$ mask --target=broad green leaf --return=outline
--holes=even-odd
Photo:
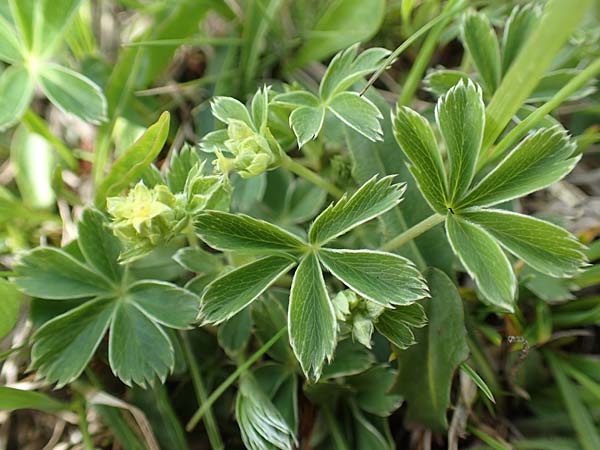
[[[431,292],[431,298],[424,303],[426,314],[429,319],[429,326],[415,330],[416,344],[407,349],[396,353],[398,360],[398,375],[394,391],[403,396],[408,404],[406,422],[412,423],[416,422],[434,430],[441,431],[447,428],[446,412],[450,404],[450,393],[454,371],[468,356],[462,301],[454,284],[444,273],[436,269],[428,269],[425,275]]]
[[[549,363],[551,371],[557,384],[572,425],[575,430],[581,448],[585,450],[595,450],[600,448],[600,435],[589,411],[588,411],[575,387],[565,374],[560,361],[552,352],[548,351],[544,353]]]
[[[467,219],[481,226],[504,247],[513,254],[522,259],[529,265],[542,273],[556,277],[564,277],[571,276],[578,272],[585,263],[584,246],[571,234],[562,228],[548,222],[531,217],[503,210],[473,210],[460,213]]]
[[[377,365],[362,373],[352,377],[348,378],[347,382],[353,389],[356,393],[354,398],[361,409],[371,414],[384,417],[389,415],[401,405],[402,399],[399,395],[390,392],[396,376],[395,370],[385,365]]]
[[[34,39],[34,47],[35,53],[44,56],[52,54],[68,27],[77,10],[82,2],[82,0],[36,0],[36,6],[35,27],[33,31]]]
[[[345,124],[369,139],[373,141],[377,141],[382,140],[383,132],[379,120],[383,118],[382,114],[378,109],[371,101],[355,92],[342,92],[335,95],[328,103],[328,109],[340,120]]]
[[[449,161],[448,184],[448,196],[451,204],[460,199],[469,187],[474,176],[479,152],[481,146],[485,121],[485,109],[480,88],[470,81],[461,81],[438,101],[435,111],[437,123],[445,143]]]
[[[222,264],[218,256],[200,248],[185,247],[178,250],[173,257],[174,260],[187,270],[198,273],[208,273],[220,269]]]
[[[270,223],[241,214],[234,214],[217,211],[210,211],[198,215],[195,219],[195,225],[196,233],[210,246],[222,251],[236,251],[252,253],[263,252],[297,252],[307,245],[294,235]]]
[[[19,65],[13,65],[4,70],[0,76],[0,98],[2,98],[2,102],[0,102],[0,132],[9,127],[19,120],[29,105],[33,96],[34,90],[34,82],[26,67]]]
[[[377,70],[391,52],[383,48],[370,48],[364,51],[357,57],[358,43],[338,53],[331,61],[326,71],[320,84],[319,94],[322,100],[326,101],[336,94],[350,87],[361,78]]]
[[[332,378],[336,378],[359,374],[363,372],[373,365],[375,361],[373,355],[368,348],[361,344],[350,339],[343,339],[337,346],[332,361],[323,367],[321,376],[321,380]]]
[[[12,330],[18,320],[21,303],[21,295],[14,285],[10,282],[4,279],[0,279],[0,340]]]
[[[293,108],[305,106],[310,107],[315,107],[320,105],[320,99],[310,92],[302,90],[286,92],[277,95],[273,98],[272,103],[278,105]]]
[[[21,38],[24,43],[26,48],[32,49],[34,38],[34,19],[37,0],[9,0],[10,8]]]
[[[94,124],[99,124],[107,119],[107,103],[101,88],[89,79],[76,72],[61,66],[54,64],[48,63],[43,65],[38,74],[40,85],[45,94],[52,102],[56,106],[64,112],[73,114],[84,121]]]
[[[310,140],[316,139],[323,125],[325,114],[325,109],[320,106],[315,107],[303,106],[292,111],[289,118],[289,123],[296,136],[298,144],[298,147],[302,147]]]
[[[56,383],[58,388],[76,379],[83,371],[92,357],[109,326],[116,307],[116,299],[102,298],[87,302],[45,323],[34,335],[31,355],[33,367],[50,383]]]
[[[422,305],[418,303],[414,303],[409,305],[396,306],[394,309],[386,310],[378,317],[375,326],[378,332],[385,336],[393,345],[400,349],[405,349],[416,343],[414,335],[411,327],[420,328],[427,324],[427,319]]]
[[[170,283],[159,281],[140,281],[131,285],[124,296],[125,300],[133,304],[152,320],[161,324],[169,327],[182,329],[187,328],[195,321],[198,314],[199,306],[199,297],[187,290]]]
[[[253,129],[254,125],[251,119],[248,111],[244,104],[234,98],[228,97],[215,97],[211,102],[212,115],[222,122],[227,123],[232,119],[239,120],[245,123]]]
[[[315,380],[319,379],[325,359],[331,360],[336,346],[337,324],[333,307],[329,298],[317,257],[313,254],[309,254],[301,262],[294,276],[291,289],[288,316],[288,324],[291,345],[305,375],[309,378]]]
[[[478,13],[471,11],[465,17],[462,27],[462,40],[464,45],[467,49],[488,92],[493,93],[499,85],[501,76],[501,67],[499,43],[496,34],[487,17],[482,13]]]
[[[523,196],[544,188],[561,179],[570,172],[579,160],[579,156],[572,156],[576,146],[568,137],[566,131],[558,127],[540,129],[528,136],[509,153],[500,164],[472,189],[460,203],[460,208],[471,206],[490,206]]]
[[[11,411],[23,409],[30,409],[48,412],[53,412],[62,411],[70,409],[68,405],[40,392],[23,390],[4,386],[0,386],[0,410],[7,411]]]
[[[283,256],[268,256],[238,268],[220,277],[207,286],[201,301],[201,307],[200,316],[203,321],[211,323],[219,323],[229,319],[252,302],[277,280],[281,276],[289,271],[295,264],[293,260]]]
[[[157,376],[163,383],[174,364],[174,352],[172,344],[164,330],[133,304],[129,302],[118,302],[110,328],[109,347],[109,360],[111,368],[116,376],[129,386],[133,383],[144,387],[153,382]]]
[[[219,344],[229,355],[234,355],[239,351],[244,349],[252,335],[252,319],[250,313],[250,308],[245,308],[219,326],[217,335]]]
[[[54,151],[48,141],[39,135],[31,132],[24,125],[20,125],[13,135],[10,148],[10,155],[15,171],[15,176],[23,202],[31,207],[43,209],[52,207],[55,202],[55,195],[52,185],[52,173],[55,167]]]
[[[120,243],[108,228],[108,224],[103,214],[96,210],[88,208],[83,213],[82,219],[78,224],[79,237],[78,241],[79,247],[88,264],[96,269],[110,279],[116,282],[122,279],[123,269],[117,262],[121,249]]]
[[[399,106],[394,117],[394,135],[400,147],[412,164],[410,170],[417,183],[421,192],[433,210],[443,214],[447,212],[446,178],[442,159],[432,130],[426,119],[411,109],[403,106]]]
[[[406,187],[404,183],[392,184],[393,176],[389,176],[377,180],[376,176],[366,182],[351,196],[344,195],[339,201],[333,203],[316,218],[309,231],[309,237],[312,244],[323,244],[380,215],[389,210],[401,202]]]
[[[12,63],[16,63],[23,60],[22,52],[23,52],[22,46],[11,23],[8,22],[4,17],[0,15],[0,60]]]
[[[157,122],[147,129],[145,133],[118,158],[113,165],[108,175],[103,180],[98,188],[95,199],[97,207],[103,207],[106,197],[118,194],[132,183],[137,181],[142,175],[146,169],[158,155],[162,149],[168,136],[170,117],[169,112],[163,112]]]
[[[446,221],[446,230],[449,241],[455,253],[459,258],[467,271],[475,281],[485,301],[503,311],[511,313],[514,311],[514,303],[517,285],[515,276],[509,261],[499,245],[483,228],[455,215],[448,215]]]
[[[361,296],[386,307],[411,304],[427,295],[427,288],[416,267],[408,260],[395,254],[368,250],[348,250],[320,249],[318,253],[319,258],[325,267],[337,278]]]
[[[448,90],[452,88],[462,80],[466,82],[469,80],[469,76],[465,73],[457,70],[443,69],[437,69],[429,72],[423,81],[425,88],[435,96],[440,97],[446,94]]]
[[[508,69],[516,57],[531,31],[537,24],[540,15],[540,11],[537,6],[532,4],[518,5],[513,8],[509,17],[505,24],[502,42],[502,74],[506,73]]]
[[[27,295],[48,299],[66,299],[87,297],[106,294],[111,292],[113,288],[107,278],[92,270],[62,250],[49,247],[40,247],[23,255],[15,267],[16,274],[15,281],[16,285]]]
[[[174,153],[171,158],[168,170],[165,177],[169,188],[173,193],[180,193],[184,191],[189,172],[200,160],[199,155],[193,147],[185,145],[179,152]]]
[[[307,37],[289,65],[293,68],[302,67],[310,62],[323,59],[338,51],[348,47],[357,42],[366,41],[372,37],[378,30],[384,18],[385,10],[385,0],[340,0],[329,4],[312,29],[305,32]]]

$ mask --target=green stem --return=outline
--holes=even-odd
[[[322,177],[291,158],[287,155],[284,155],[282,159],[282,166],[290,171],[312,183],[322,188],[337,199],[341,198],[344,194],[344,191],[343,191]]]
[[[480,160],[478,169],[482,168],[488,164],[498,160],[501,157],[522,137],[545,117],[564,102],[573,93],[584,85],[590,80],[600,73],[600,59],[598,59],[582,71],[561,89],[547,102],[538,108],[510,131],[488,155],[487,157]]]
[[[191,375],[199,407],[207,403],[207,395],[201,373],[191,347],[187,334],[180,332],[179,336],[187,364],[190,370]],[[203,419],[210,443],[213,450],[221,450],[225,448],[220,433],[217,422],[210,406],[206,411],[205,417]]]
[[[445,216],[435,213],[394,238],[379,248],[384,251],[389,251],[396,250],[408,242],[419,236],[445,220]]]
[[[51,144],[70,169],[76,171],[78,167],[78,163],[72,151],[55,135],[52,132],[48,127],[45,121],[30,109],[28,109],[22,117],[21,120],[24,125],[32,132],[39,134]]]
[[[439,42],[441,35],[449,23],[454,15],[450,15],[436,25],[428,35],[419,51],[418,55],[411,68],[406,79],[398,100],[398,105],[408,105],[412,101],[421,81],[423,75]],[[441,13],[447,13],[453,11],[453,7],[458,3],[462,3],[462,0],[449,0]]]
[[[82,395],[78,395],[79,398],[76,400],[75,405],[78,414],[79,422],[79,428],[82,434],[82,438],[85,450],[95,450],[92,437],[89,431],[87,419],[86,414],[86,405],[84,397]]]
[[[284,335],[287,330],[287,327],[283,327],[255,353],[235,370],[221,385],[217,387],[204,403],[199,408],[187,424],[186,429],[188,432],[192,431],[212,405],[239,377],[243,373],[247,370]]]

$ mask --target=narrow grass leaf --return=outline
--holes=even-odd
[[[460,364],[461,370],[465,372],[472,380],[482,392],[492,403],[496,403],[495,399],[491,390],[487,385],[484,380],[480,377],[478,373],[465,362]]]
[[[469,187],[474,176],[479,152],[481,146],[485,121],[485,107],[483,102],[481,89],[470,81],[461,81],[443,97],[438,102],[435,110],[436,120],[446,146],[449,162],[448,196],[451,203],[460,199]]]
[[[571,234],[562,228],[545,221],[524,215],[502,210],[474,210],[461,212],[461,215],[482,227],[510,252],[522,259],[529,265],[540,272],[555,277],[568,277],[578,273],[585,264],[584,246]]]
[[[70,409],[68,405],[40,392],[23,390],[4,386],[0,386],[0,410],[9,411],[24,409],[30,409],[47,412],[56,412]]]
[[[407,259],[391,253],[367,250],[347,250],[321,249],[318,253],[319,259],[332,274],[358,294],[385,307],[390,307],[394,305],[407,305],[413,303],[427,295],[427,287],[415,266]]]
[[[485,301],[503,311],[511,313],[514,311],[514,303],[517,285],[515,276],[509,261],[499,245],[489,234],[480,227],[454,215],[448,215],[446,222],[446,229],[449,242],[465,268],[470,275],[475,281]]]
[[[392,184],[393,176],[388,176],[377,180],[376,176],[365,182],[350,198],[346,195],[337,202],[333,203],[316,218],[309,231],[310,242],[314,244],[323,244],[380,215],[389,210],[401,202],[406,187],[404,183]]]
[[[312,380],[319,380],[325,359],[331,360],[336,346],[337,324],[333,307],[328,295],[318,259],[315,254],[309,254],[301,262],[295,274],[291,288],[288,318],[288,325],[290,337],[290,343],[305,375]]]
[[[403,106],[399,106],[393,119],[394,135],[401,149],[408,158],[412,164],[410,170],[417,183],[418,187],[433,210],[443,214],[447,213],[447,186],[443,163],[432,129],[426,119],[411,109]]]
[[[209,323],[219,323],[229,319],[250,304],[281,276],[289,271],[296,264],[290,259],[283,256],[268,256],[238,268],[218,278],[208,285],[201,301],[200,319]]]

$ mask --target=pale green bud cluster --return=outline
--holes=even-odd
[[[340,337],[351,335],[353,339],[368,348],[371,348],[371,339],[374,329],[374,324],[385,308],[373,302],[359,296],[354,292],[350,290],[345,290],[340,292],[333,297],[333,304],[338,324]]]

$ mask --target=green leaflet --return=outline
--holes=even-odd
[[[170,161],[168,170],[165,177],[169,188],[172,193],[183,193],[189,173],[200,160],[200,158],[195,148],[185,145],[180,151],[174,153]]]
[[[416,344],[396,354],[398,359],[398,372],[394,392],[403,396],[408,404],[406,422],[416,422],[434,430],[442,431],[447,428],[446,411],[450,403],[450,390],[454,371],[468,356],[462,301],[454,284],[444,273],[436,269],[428,269],[425,274],[431,293],[431,299],[424,302],[426,314],[429,319],[429,326],[415,330]]]
[[[200,315],[203,321],[211,323],[219,323],[229,319],[251,303],[281,276],[289,271],[296,264],[292,259],[282,256],[268,256],[238,268],[218,278],[208,285],[201,300],[202,305]]]
[[[2,16],[0,16],[0,60],[12,63],[16,63],[23,60],[22,54],[23,50],[20,42],[16,35],[16,31],[10,23]]]
[[[172,344],[164,330],[139,309],[134,303],[126,302],[120,302],[116,307],[113,319],[110,326],[109,349],[109,361],[114,374],[126,384],[130,386],[134,383],[144,387],[151,383],[157,376],[163,383],[174,364],[174,352]]]
[[[4,386],[0,386],[0,410],[11,411],[22,409],[31,409],[40,411],[51,412],[63,411],[69,409],[69,405],[61,402],[45,394],[39,392],[17,389]]]
[[[392,184],[393,176],[388,176],[378,180],[375,176],[365,183],[349,198],[345,195],[336,203],[331,205],[316,218],[309,231],[309,238],[311,243],[321,245],[382,214],[400,203],[405,187],[405,183]]]
[[[175,261],[187,270],[198,273],[208,273],[219,270],[222,265],[220,258],[214,254],[200,248],[185,247],[178,250],[173,257]]]
[[[84,210],[82,218],[78,225],[79,237],[78,241],[80,249],[88,264],[113,281],[117,282],[121,279],[123,272],[122,266],[117,263],[121,248],[119,241],[111,232],[106,229],[107,225],[104,216],[99,211],[89,208]]]
[[[216,211],[209,211],[199,214],[195,219],[195,230],[199,237],[212,247],[224,251],[237,251],[250,253],[279,252],[297,252],[302,250],[306,244],[294,235],[270,223],[241,214],[234,214]]]
[[[321,249],[318,254],[319,258],[325,267],[337,278],[361,296],[386,307],[394,305],[408,305],[427,295],[427,288],[415,266],[408,260],[395,254],[368,250],[343,250]]]
[[[215,97],[211,102],[212,115],[222,122],[227,123],[232,119],[241,121],[250,127],[254,129],[254,124],[246,107],[239,101],[233,98],[220,96],[221,97]]]
[[[36,7],[34,21],[35,26],[33,30],[34,40],[34,52],[42,56],[46,56],[53,53],[61,38],[67,29],[72,19],[83,0],[36,0]]]
[[[226,352],[229,355],[234,355],[244,349],[252,336],[253,329],[253,325],[250,308],[245,308],[237,314],[219,326],[217,335],[219,344]]]
[[[434,95],[440,97],[446,94],[446,92],[460,82],[461,80],[468,81],[470,77],[465,73],[457,70],[441,69],[433,70],[429,72],[423,81],[425,88]]]
[[[462,40],[470,55],[482,79],[487,92],[494,93],[500,82],[501,72],[500,51],[497,37],[488,19],[484,14],[471,11],[465,17],[462,27]]]
[[[348,379],[348,383],[357,393],[355,399],[358,406],[363,410],[367,412],[378,416],[385,417],[389,415],[399,407],[403,399],[399,395],[390,392],[396,376],[396,372],[391,368],[385,365],[378,365]]]
[[[470,221],[480,225],[504,247],[538,271],[556,277],[572,276],[580,270],[585,263],[584,246],[572,235],[564,229],[550,223],[528,216],[501,210],[476,210],[461,212],[461,215]]]
[[[394,309],[386,310],[379,316],[375,325],[377,331],[383,335],[395,346],[400,349],[405,349],[416,343],[412,327],[421,328],[427,324],[427,318],[422,305],[418,303],[396,306]]]
[[[116,160],[109,173],[99,185],[95,199],[97,207],[104,207],[104,203],[107,196],[113,195],[117,194],[134,182],[140,179],[144,172],[160,152],[168,136],[170,117],[169,112],[163,112],[156,123],[147,129],[145,133]]]
[[[332,361],[328,364],[324,366],[321,376],[321,381],[323,380],[343,377],[362,373],[374,364],[374,358],[371,352],[362,344],[351,339],[345,339],[338,342]]]
[[[316,138],[321,130],[325,116],[325,109],[320,106],[313,107],[309,106],[302,106],[293,110],[289,118],[289,123],[297,138],[298,145],[301,149],[307,142]]]
[[[20,65],[13,65],[4,70],[0,76],[0,98],[2,98],[2,102],[0,102],[0,132],[14,124],[24,113],[32,99],[35,85],[33,80],[26,68]]]
[[[536,5],[532,4],[526,4],[524,5],[518,5],[513,8],[509,17],[505,25],[502,41],[502,73],[505,74],[517,55],[532,29],[535,27],[539,19],[540,11]]]
[[[446,230],[449,241],[453,249],[477,285],[482,294],[485,301],[503,311],[513,313],[517,282],[510,263],[497,242],[483,228],[455,215],[448,215],[446,221]]]
[[[482,142],[485,119],[485,109],[480,88],[470,81],[465,82],[461,80],[456,86],[449,90],[447,94],[437,102],[435,113],[438,126],[445,142],[449,161],[448,198],[451,205],[462,197],[469,187],[474,176],[480,147]]]
[[[101,298],[85,303],[78,307],[47,322],[35,333],[31,356],[33,367],[39,370],[49,383],[56,383],[57,387],[61,387],[77,378],[84,370],[107,330],[110,323],[116,307],[116,301],[112,298]],[[132,343],[126,343],[126,349]]]
[[[425,198],[434,211],[445,214],[447,210],[446,178],[442,161],[432,129],[425,118],[409,108],[403,106],[399,106],[394,117],[394,135],[399,145],[412,164],[411,172]]]
[[[108,279],[88,267],[62,250],[49,247],[40,247],[24,255],[15,267],[16,274],[15,283],[24,293],[30,296],[56,300],[88,297],[107,294],[111,292],[113,287]]]
[[[337,325],[334,310],[328,295],[317,257],[311,253],[302,260],[294,276],[291,289],[288,316],[288,325],[290,336],[290,344],[306,376],[315,380],[320,377],[324,360],[332,358],[336,345]]]
[[[27,49],[31,50],[33,45],[34,14],[35,6],[35,0],[9,0],[11,12],[17,26],[18,31]]]
[[[0,340],[9,333],[15,325],[19,317],[19,313],[21,304],[21,295],[14,285],[10,282],[0,278]]]
[[[328,103],[328,109],[341,121],[364,136],[373,141],[377,141],[382,140],[383,132],[379,120],[383,118],[377,107],[365,97],[361,97],[358,93],[352,92],[342,92],[335,95]]]
[[[578,161],[579,157],[572,157],[575,147],[564,130],[559,127],[553,127],[538,130],[528,136],[507,155],[501,163],[472,189],[455,208],[465,208],[469,206],[490,206],[516,198],[544,188],[561,179],[570,172]]]

